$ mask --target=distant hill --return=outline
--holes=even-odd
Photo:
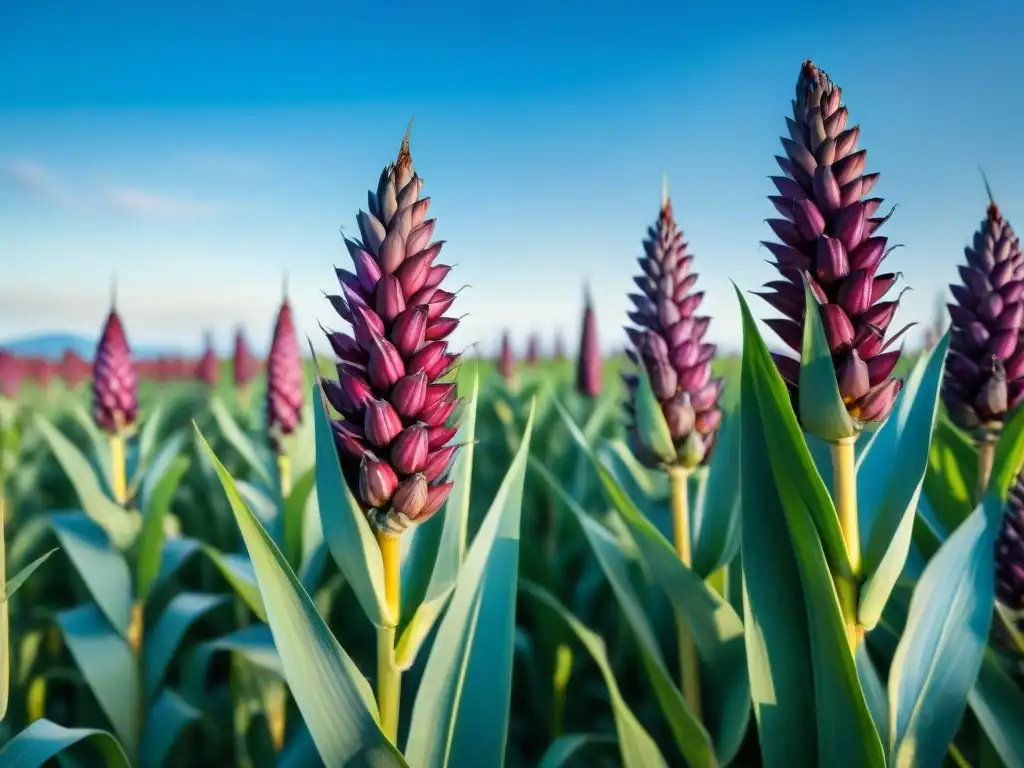
[[[72,349],[84,358],[91,359],[95,351],[97,339],[69,333],[47,333],[0,341],[0,348],[19,356],[36,356],[58,361],[67,349]],[[132,350],[137,360],[175,354],[194,354],[194,351],[185,350],[168,346],[150,345],[133,345]]]

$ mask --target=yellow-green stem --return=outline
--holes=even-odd
[[[849,648],[855,653],[863,633],[857,621],[859,594],[858,580],[861,566],[861,552],[856,481],[855,438],[847,438],[830,444],[832,457],[834,502],[852,573],[848,574],[833,573],[846,629]]]
[[[688,567],[692,567],[692,557],[690,531],[688,488],[689,470],[681,467],[674,467],[669,470],[674,545],[678,558]],[[677,636],[678,640],[682,689],[685,700],[698,720],[702,720],[702,708],[699,657],[687,624],[683,616],[676,611]]]
[[[377,701],[382,729],[389,739],[397,745],[401,688],[401,672],[394,663],[395,628],[378,628],[378,662]],[[385,595],[391,619],[397,623],[400,610],[400,537],[378,530],[377,539],[383,560]]]
[[[126,464],[125,443],[123,433],[118,431],[109,437],[109,448],[112,492],[115,500],[119,505],[124,505],[127,498]]]
[[[989,438],[984,438],[978,442],[977,482],[975,496],[975,502],[979,503],[983,500],[989,484],[993,467],[997,442]]]
[[[290,457],[283,453],[279,453],[277,457],[278,468],[279,470],[280,488],[282,500],[286,500],[291,493],[292,485],[292,471]]]

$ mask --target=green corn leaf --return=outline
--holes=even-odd
[[[844,554],[833,561],[848,563],[833,506],[812,463],[783,382],[758,331],[745,300],[737,288],[743,319],[744,336],[740,413],[743,421],[741,475],[743,499],[757,499],[757,504],[743,504],[743,541],[752,543],[742,551],[747,593],[745,622],[752,691],[766,766],[791,765],[798,761],[821,765],[885,766],[884,753],[859,682],[824,548],[818,533],[827,530],[814,523],[830,517]],[[817,745],[808,738],[812,721],[817,723]],[[795,755],[793,744],[800,744],[802,752]],[[784,697],[786,713],[780,711]]]
[[[179,454],[185,437],[183,433],[173,438],[159,452],[142,479],[143,521],[136,554],[135,573],[135,596],[141,600],[146,597],[159,572],[164,540],[164,523],[175,493],[189,467],[189,457]]]
[[[615,739],[599,734],[567,734],[555,740],[547,749],[538,764],[538,768],[565,768],[572,765],[579,760],[579,753],[591,747],[599,746],[607,748],[616,746]]]
[[[474,376],[474,382],[455,441],[463,446],[458,452],[449,479],[455,483],[444,508],[424,524],[413,528],[411,548],[402,568],[402,617],[408,616],[401,622],[396,649],[396,664],[402,669],[408,669],[415,661],[416,655],[452,593],[465,555],[470,506],[470,491],[476,436],[476,410],[479,392],[479,382]]]
[[[267,464],[261,457],[252,441],[242,430],[232,416],[220,397],[216,396],[210,399],[209,407],[220,433],[257,476],[263,482],[269,486],[273,484],[272,476]]]
[[[665,462],[670,462],[676,460],[676,451],[667,422],[655,396],[648,376],[644,367],[637,369],[638,383],[635,396],[635,420],[637,433],[644,444]]]
[[[971,688],[978,674],[987,641],[994,597],[994,545],[1000,501],[990,497],[946,541],[928,564],[913,593],[906,625],[893,659],[888,685],[890,712],[890,764],[895,766],[940,765],[961,720]]]
[[[3,574],[0,574],[0,603],[3,603],[10,599],[31,575],[51,556],[58,551],[58,548],[54,548],[35,559],[10,578],[6,580],[6,586],[3,582]]]
[[[776,369],[752,318],[746,322],[749,310],[744,299],[737,289],[744,315],[744,339],[751,338],[750,375],[756,377],[759,392],[746,395],[745,388],[749,379],[745,374],[741,381],[741,418],[745,424],[752,416],[764,420],[760,429],[765,443],[763,455],[771,457],[773,468],[780,457],[785,457],[784,477],[794,502],[809,513],[819,536],[828,562],[840,573],[850,573],[851,569],[835,507],[807,446],[784,384]],[[760,411],[743,412],[742,403],[750,401],[752,408],[760,407]]]
[[[208,545],[201,545],[202,550],[237,594],[261,621],[267,622],[266,611],[253,564],[244,554],[223,553]]]
[[[193,625],[215,610],[227,604],[227,596],[190,592],[176,594],[163,610],[151,629],[146,632],[143,644],[143,679],[147,704],[153,701],[160,692],[160,687],[184,636]]]
[[[277,547],[242,500],[233,480],[196,427],[197,439],[220,479],[252,560],[267,616],[291,691],[325,764],[329,766],[360,764],[379,766],[407,766],[406,762],[380,729],[372,692],[367,682],[328,628]]]
[[[210,669],[215,657],[219,654],[234,654],[243,658],[246,662],[279,678],[284,679],[284,672],[270,628],[264,624],[253,624],[232,632],[216,639],[197,644],[187,652],[182,664],[182,690],[193,700],[200,700],[204,694]]]
[[[988,649],[985,653],[977,679],[969,695],[969,703],[991,744],[1006,768],[1024,768],[1024,730],[1021,726],[1021,715],[1024,711],[1024,692],[1003,669],[994,650]]]
[[[82,728],[66,728],[46,719],[40,719],[31,724],[0,749],[0,765],[15,768],[41,768],[54,758],[63,756],[78,745],[88,743],[98,751],[103,761],[103,768],[132,768],[123,750],[113,735],[101,730]]]
[[[934,519],[947,531],[955,530],[973,510],[977,483],[977,451],[969,439],[946,420],[939,417],[932,435],[928,469],[923,485],[924,495],[922,499],[934,513]]]
[[[137,444],[137,462],[133,471],[128,472],[129,487],[138,487],[141,483],[144,476],[149,470],[149,464],[158,445],[157,440],[166,410],[165,403],[161,401],[154,406],[143,421],[139,434]]]
[[[187,726],[201,721],[202,713],[171,690],[164,690],[148,712],[142,734],[140,752],[140,768],[162,768]]]
[[[710,735],[687,705],[682,694],[672,678],[660,650],[654,628],[642,608],[644,601],[633,588],[630,570],[632,563],[622,546],[607,529],[590,516],[562,486],[547,468],[540,461],[532,460],[531,467],[551,488],[574,516],[612,589],[620,609],[636,639],[647,676],[672,732],[677,746],[691,767],[718,765]],[[579,432],[568,413],[558,406],[563,419],[570,425],[570,432]]]
[[[531,597],[555,613],[561,621],[576,637],[591,656],[598,667],[607,688],[612,707],[619,747],[624,768],[653,768],[668,765],[654,741],[638,720],[622,696],[608,657],[606,645],[600,636],[586,627],[574,616],[551,594],[537,585],[523,581],[520,588]],[[586,741],[574,745],[573,752],[585,745]],[[563,761],[569,758],[566,754],[561,757]]]
[[[100,708],[109,720],[120,742],[130,756],[137,754],[138,724],[139,707],[138,702],[139,682],[136,661],[127,641],[118,632],[95,604],[90,603],[57,614],[57,619],[64,641],[82,676],[96,698]]]
[[[826,441],[836,441],[857,435],[856,429],[840,393],[831,352],[823,326],[818,301],[804,276],[805,308],[799,388],[800,422],[806,432]]]
[[[112,546],[105,531],[93,521],[79,512],[55,512],[50,515],[51,526],[62,549],[82,579],[97,607],[109,620],[115,630],[125,636],[129,625],[132,605],[132,588],[129,567],[123,555]]]
[[[468,552],[445,615],[441,621],[416,695],[406,750],[424,768],[471,765],[496,766],[504,765],[511,693],[521,514],[524,481],[534,417],[532,405],[518,450]]]
[[[857,650],[855,657],[858,673],[872,718],[882,744],[888,744],[889,720],[889,707],[886,688],[870,655],[866,643],[861,643]]]
[[[37,414],[34,419],[35,426],[45,440],[73,486],[83,509],[87,515],[105,530],[117,547],[123,549],[131,542],[139,528],[140,522],[137,515],[131,515],[119,506],[107,495],[87,458],[66,437],[41,415]]]
[[[750,710],[750,690],[742,621],[730,605],[706,585],[701,577],[682,563],[669,543],[639,512],[628,500],[619,494],[611,494],[616,507],[628,526],[640,556],[665,591],[676,611],[683,615],[708,675],[710,684],[705,690],[705,722],[714,735],[716,754],[721,764],[728,765],[738,752],[747,730]],[[601,473],[607,488],[610,477]]]
[[[70,409],[70,413],[88,437],[92,448],[92,460],[95,464],[98,471],[100,483],[109,495],[111,487],[111,473],[108,436],[98,428],[91,415],[80,402],[75,402]]]
[[[948,331],[937,346],[917,362],[921,369],[910,376],[891,417],[882,429],[891,433],[894,450],[887,456],[889,477],[884,495],[867,515],[860,514],[862,536],[867,544],[863,554],[863,575],[867,577],[862,586],[857,620],[868,630],[874,628],[906,562],[910,547],[916,510],[929,458],[930,440],[939,406],[939,394],[943,378],[949,335]],[[875,474],[876,467],[868,463],[862,484],[880,486],[878,480],[884,473]],[[859,513],[867,505],[862,501]]]
[[[395,617],[391,617],[385,600],[383,564],[379,548],[364,513],[349,489],[341,470],[326,400],[319,379],[315,378],[312,395],[315,410],[316,468],[316,489],[325,540],[334,559],[357,598],[368,619],[376,626],[390,627],[395,625]]]
[[[740,549],[740,484],[737,480],[740,460],[740,427],[741,421],[737,406],[732,409],[723,413],[723,420],[716,437],[715,448],[708,467],[702,470],[707,475],[699,503],[691,504],[691,533],[693,545],[693,570],[704,578],[730,562]],[[732,385],[738,389],[739,381]]]
[[[1005,500],[1024,464],[1024,408],[1017,407],[1011,415],[1002,430],[993,463],[989,492],[996,492],[1000,500]]]
[[[303,552],[303,538],[307,505],[316,483],[315,466],[311,466],[299,475],[284,503],[283,512],[283,550],[291,568],[297,569],[301,563]]]

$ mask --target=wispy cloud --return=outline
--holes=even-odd
[[[183,161],[191,167],[201,171],[217,175],[230,177],[240,180],[249,180],[263,175],[267,170],[267,165],[259,161],[216,152],[205,152],[199,151],[187,153],[183,156]]]
[[[114,184],[98,184],[72,179],[53,168],[27,158],[16,157],[0,159],[0,172],[17,190],[67,209],[104,213],[112,212],[139,218],[192,218],[210,216],[221,209],[217,204],[161,194],[143,189]]]

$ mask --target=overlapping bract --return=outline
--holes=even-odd
[[[949,286],[956,302],[949,304],[952,332],[942,393],[951,417],[959,426],[975,433],[981,439],[993,438],[1001,429],[1007,413],[1024,400],[1024,345],[1020,334],[1024,313],[1024,260],[1019,239],[994,202],[990,199],[986,217],[965,252],[967,264],[959,268],[962,284]]]
[[[781,139],[787,156],[776,158],[785,175],[771,178],[780,194],[769,198],[784,218],[767,220],[780,242],[762,242],[777,259],[773,264],[784,279],[767,283],[767,292],[758,294],[785,316],[764,321],[799,355],[802,348],[805,303],[804,280],[808,282],[817,300],[836,372],[840,394],[855,423],[883,421],[890,412],[903,381],[889,378],[899,360],[900,351],[886,351],[908,326],[885,343],[884,337],[896,311],[899,300],[881,301],[897,280],[898,273],[877,273],[888,251],[886,238],[874,235],[888,217],[875,217],[883,199],[865,197],[877,183],[878,174],[864,174],[866,150],[857,150],[860,126],[847,127],[848,112],[841,102],[841,89],[833,84],[827,74],[808,61],[802,65],[793,106],[793,119],[787,118],[790,137]],[[775,361],[794,398],[798,398],[799,361],[783,355],[774,355]]]
[[[206,345],[203,354],[198,362],[197,369],[197,376],[200,381],[208,387],[213,387],[218,384],[220,377],[220,361],[213,347],[212,339],[206,338]]]
[[[702,342],[710,323],[710,317],[696,315],[704,296],[704,292],[693,292],[699,274],[691,271],[693,258],[674,219],[671,203],[665,194],[658,220],[650,230],[644,244],[645,255],[638,260],[642,273],[633,279],[642,293],[629,294],[636,308],[628,316],[636,326],[625,329],[633,347],[626,352],[631,361],[645,369],[655,396],[659,402],[677,451],[676,464],[691,467],[708,460],[722,416],[717,404],[725,382],[710,375],[717,346]],[[639,459],[650,467],[664,463],[643,441],[635,426],[635,396],[638,379],[631,373],[623,377],[630,394],[627,412],[634,449]]]
[[[282,302],[274,327],[267,365],[266,421],[269,440],[274,451],[279,454],[283,449],[282,439],[294,432],[300,423],[304,398],[304,382],[302,361],[290,303],[286,297]]]
[[[138,388],[138,377],[122,322],[116,310],[111,309],[106,320],[93,361],[93,394],[92,401],[93,419],[99,428],[111,434],[115,434],[134,425],[137,419],[139,407]]]
[[[592,399],[600,396],[603,385],[603,363],[598,335],[596,314],[594,310],[591,296],[588,290],[586,294],[582,323],[579,354],[577,362],[577,391]]]
[[[454,484],[446,479],[459,446],[450,444],[458,429],[449,425],[458,403],[455,384],[440,381],[456,364],[460,356],[448,351],[447,338],[460,322],[445,315],[456,295],[439,287],[452,267],[435,263],[444,241],[430,242],[436,220],[426,218],[430,198],[420,198],[423,180],[414,173],[407,133],[396,162],[383,170],[376,192],[369,192],[369,212],[358,213],[361,240],[345,240],[355,271],[336,269],[343,295],[328,297],[336,310],[352,326],[352,333],[326,333],[338,359],[338,380],[323,379],[325,397],[344,418],[333,423],[343,473],[375,529],[397,534],[412,524],[423,522],[440,509]]]
[[[233,375],[235,387],[239,389],[246,387],[257,375],[259,368],[259,362],[250,350],[242,328],[237,328],[235,338],[233,356]]]

